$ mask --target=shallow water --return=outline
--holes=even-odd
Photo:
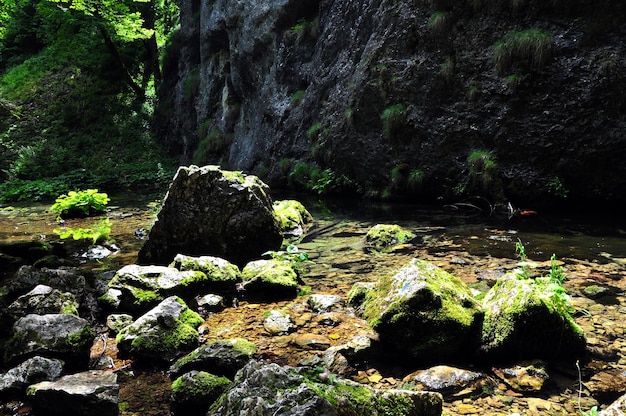
[[[313,293],[330,293],[344,296],[356,281],[374,281],[415,257],[425,258],[470,283],[511,270],[517,266],[516,242],[522,241],[529,259],[545,267],[552,253],[562,260],[568,279],[564,285],[573,297],[573,305],[584,312],[575,318],[585,331],[591,347],[612,351],[612,360],[593,360],[583,369],[587,380],[602,367],[626,371],[626,343],[621,342],[621,318],[626,272],[626,226],[619,217],[537,215],[508,219],[505,215],[494,217],[436,207],[343,200],[339,201],[302,199],[315,218],[315,224],[298,248],[309,254],[304,281]],[[367,332],[366,325],[356,317],[347,317],[337,326],[330,328],[319,324],[316,317],[305,309],[302,299],[271,304],[250,304],[242,301],[238,308],[230,308],[209,318],[204,326],[203,339],[207,341],[233,337],[246,337],[258,345],[260,356],[284,364],[295,364],[313,354],[298,344],[304,334],[325,338],[330,345],[340,345],[356,334]],[[444,414],[570,414],[577,404],[576,376],[568,372],[555,377],[551,390],[525,396],[499,388],[480,396],[447,401]],[[120,251],[106,259],[90,260],[80,257],[88,245],[68,241],[64,242],[82,267],[98,270],[114,270],[134,262],[142,241],[142,230],[150,227],[155,213],[156,197],[152,196],[112,197],[112,206],[107,214],[113,224],[111,235]],[[0,241],[39,240],[59,242],[54,230],[60,226],[44,204],[0,209]],[[167,377],[136,371],[121,376],[122,415],[141,414],[167,414],[164,408],[169,387]],[[378,223],[397,223],[421,237],[416,244],[404,246],[389,254],[372,253],[365,250],[364,241],[366,230]],[[298,330],[287,336],[271,337],[263,330],[262,317],[267,309],[284,309],[292,313]],[[364,368],[370,374],[382,374],[372,385],[382,388],[397,387],[399,381],[410,369],[384,368]],[[580,293],[589,284],[599,284],[615,288],[610,299],[590,300]],[[87,227],[94,219],[66,221],[66,226]],[[598,402],[586,392],[582,402],[589,408]],[[158,400],[146,403],[153,390],[158,392]]]

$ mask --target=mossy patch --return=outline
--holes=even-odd
[[[241,272],[237,266],[222,258],[209,256],[193,257],[178,254],[170,266],[182,271],[194,271],[201,272],[206,275],[203,280],[201,276],[198,276],[198,281],[200,281],[208,279],[215,282],[235,282],[239,281]]]
[[[396,245],[406,243],[415,237],[415,235],[409,231],[396,224],[377,224],[369,229],[366,235],[366,243],[368,246],[377,250],[384,250]]]
[[[313,218],[303,204],[296,200],[282,200],[274,202],[273,206],[276,217],[283,231],[293,229],[299,226],[302,226],[313,221]]]

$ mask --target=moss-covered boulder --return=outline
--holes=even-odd
[[[406,361],[428,362],[461,357],[477,347],[482,323],[482,313],[479,303],[473,298],[470,288],[459,279],[434,265],[423,260],[415,259],[391,276],[382,276],[372,290],[368,292],[362,306],[363,316],[378,334],[387,356]]]
[[[243,294],[247,299],[254,300],[278,300],[294,298],[298,295],[299,278],[297,273],[289,262],[281,261],[277,259],[270,259],[268,260],[259,260],[253,261],[247,264],[242,271],[242,282]]]
[[[397,245],[406,243],[413,239],[416,235],[396,224],[377,224],[369,229],[366,235],[366,246],[371,249],[379,251],[386,251],[391,249]]]
[[[212,374],[207,372],[194,370],[176,378],[172,384],[171,402],[174,415],[184,415],[188,416],[197,415],[206,415],[209,407],[222,394],[227,390],[231,383],[229,379],[225,377]]]
[[[423,392],[415,392],[404,390],[379,390],[348,380],[339,378],[323,370],[317,368],[280,366],[276,364],[266,364],[256,361],[251,361],[237,374],[232,387],[213,404],[207,414],[216,415],[254,414],[263,415],[282,414],[288,410],[289,415],[327,415],[348,416],[365,415],[440,416],[442,411],[442,397],[439,393]]]
[[[13,326],[10,339],[5,343],[4,358],[5,364],[12,365],[27,358],[37,355],[49,358],[57,358],[66,362],[68,368],[75,369],[86,369],[89,359],[91,347],[96,334],[86,320],[71,314],[49,314],[43,315],[29,314],[17,320]]]
[[[554,293],[546,291],[532,280],[522,280],[511,274],[500,279],[485,296],[482,302],[485,312],[481,341],[481,351],[491,359],[500,360],[534,358],[551,359],[569,357],[581,357],[585,354],[586,342],[582,329],[576,324],[570,314],[551,297]]]
[[[293,242],[303,237],[306,231],[314,221],[312,216],[302,203],[296,200],[282,200],[274,202],[273,206],[275,214],[277,218],[284,236],[286,238]]]
[[[121,330],[116,337],[117,346],[122,356],[127,356],[137,359],[148,359],[154,361],[164,361],[171,362],[178,357],[196,348],[199,342],[199,335],[196,328],[203,323],[203,319],[195,312],[188,308],[182,299],[173,296],[166,299],[154,308],[138,318],[135,322]]]
[[[75,296],[68,292],[63,292],[46,285],[37,285],[34,289],[18,298],[7,307],[8,314],[15,320],[27,315],[28,314],[36,314],[40,315],[51,314],[71,314],[78,315],[79,304]]]
[[[216,341],[199,347],[177,360],[170,368],[170,373],[175,376],[193,370],[200,370],[227,377],[232,378],[236,373],[240,369],[251,360],[256,351],[256,345],[248,340],[239,338]]]
[[[281,229],[275,216],[268,188],[257,176],[222,170],[216,166],[192,166],[179,168],[163,201],[162,207],[144,245],[138,255],[139,264],[156,264],[163,265],[171,263],[175,256],[180,253],[195,256],[209,255],[224,258],[240,266],[251,260],[258,258],[266,251],[279,249],[283,240]]]
[[[150,309],[169,296],[178,296],[186,300],[193,298],[194,294],[206,290],[213,282],[204,272],[197,270],[179,270],[175,267],[128,265],[118,270],[108,284],[110,290],[100,299],[106,304],[116,310],[134,313],[143,313]],[[234,290],[235,282],[229,282]],[[220,282],[220,286],[224,283]]]
[[[238,266],[222,258],[211,256],[205,256],[195,257],[178,254],[174,259],[170,266],[181,271],[198,271],[204,273],[207,278],[203,283],[201,288],[193,288],[196,293],[200,289],[210,292],[217,292],[234,289],[236,284],[241,281],[241,272]]]

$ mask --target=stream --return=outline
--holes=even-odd
[[[447,415],[577,414],[597,405],[602,409],[626,390],[626,344],[622,319],[626,311],[626,220],[620,217],[546,214],[539,213],[525,217],[489,216],[474,210],[467,211],[456,207],[433,207],[352,200],[322,200],[301,198],[315,219],[315,224],[297,248],[309,254],[303,279],[311,293],[336,294],[345,297],[354,283],[374,281],[416,257],[430,261],[473,286],[484,288],[500,276],[518,267],[515,244],[522,241],[529,259],[548,271],[550,257],[555,254],[568,278],[563,285],[572,298],[576,321],[585,331],[590,353],[579,374],[570,368],[552,370],[550,382],[539,392],[520,393],[494,378],[493,384],[477,393],[446,398],[443,413]],[[259,357],[282,364],[296,365],[314,354],[305,344],[309,337],[326,340],[326,346],[342,345],[356,335],[369,333],[367,325],[356,316],[347,314],[334,326],[321,325],[317,316],[304,307],[304,296],[293,300],[264,304],[241,302],[209,317],[201,328],[203,342],[242,336],[257,344]],[[82,257],[89,244],[65,240],[64,244],[80,267],[97,271],[116,270],[135,261],[145,230],[151,226],[158,204],[154,195],[113,195],[108,215],[113,225],[111,236],[119,250],[108,257],[96,260]],[[119,370],[121,415],[169,415],[169,378],[162,369],[134,369],[131,362],[117,361],[114,343],[111,338],[94,343],[94,355],[104,350]],[[60,241],[54,230],[60,226],[45,205],[0,207],[0,242],[31,240]],[[376,223],[396,223],[418,235],[417,243],[402,246],[387,254],[368,252],[363,244],[367,230]],[[378,367],[365,363],[353,379],[380,388],[396,388],[412,369],[397,367]],[[263,313],[270,309],[288,310],[295,320],[295,332],[282,336],[270,336],[263,328]],[[8,402],[0,404],[0,415],[29,414],[28,404]],[[95,218],[69,220],[63,225],[71,227],[87,227]],[[604,288],[600,295],[586,293],[589,286]]]

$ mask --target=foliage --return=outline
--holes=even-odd
[[[69,10],[63,2],[48,0],[17,0],[14,7],[0,7],[0,21],[7,23],[0,37],[0,102],[4,114],[8,108],[9,117],[0,120],[0,198],[6,201],[50,199],[71,189],[91,187],[165,186],[174,172],[173,161],[167,156],[150,131],[154,82],[148,69],[145,41],[150,29],[127,25],[127,16],[110,16],[122,23],[119,28],[103,18],[107,12],[116,13],[125,7],[132,9],[130,14],[143,13],[143,21],[148,24],[148,12],[154,12],[157,20],[162,16],[161,10],[172,7],[170,0],[153,0],[149,2],[123,1],[74,1]],[[107,47],[100,29],[111,36],[111,41],[128,74],[140,85],[141,97],[130,89],[111,50]],[[142,37],[129,40],[130,31],[141,32]],[[108,11],[98,9],[110,6]]]
[[[57,198],[55,203],[51,206],[50,211],[56,213],[63,218],[72,218],[86,216],[91,216],[106,211],[106,206],[110,200],[106,193],[99,193],[97,189],[88,189],[80,191],[69,191],[66,195],[62,195]]]
[[[546,63],[551,56],[553,44],[553,37],[550,33],[540,29],[529,29],[522,31],[509,32],[504,38],[494,44],[494,59],[496,70],[499,74],[503,74],[516,65],[520,65],[534,69],[539,69]]]
[[[453,77],[454,73],[454,69],[455,67],[453,59],[451,57],[447,57],[443,64],[441,65],[440,70],[440,75],[443,79],[447,81],[451,81]]]
[[[301,103],[303,99],[306,94],[306,90],[296,90],[291,97],[291,105],[296,106]]]
[[[298,162],[288,176],[289,184],[299,186],[307,190],[315,192],[319,194],[326,194],[348,189],[353,187],[353,183],[346,175],[337,175],[331,168],[323,169],[316,166],[312,166],[303,162]]]
[[[297,246],[293,244],[289,244],[284,251],[269,251],[264,253],[263,256],[268,256],[273,259],[289,264],[292,268],[295,271],[301,276],[304,272],[304,267],[303,263],[309,260],[309,256],[308,253],[300,251]]]
[[[435,11],[431,16],[428,21],[428,27],[435,33],[443,33],[448,25],[449,17],[449,13],[444,11]]]
[[[567,198],[569,191],[565,186],[559,177],[554,177],[548,182],[547,187],[548,191],[553,195],[562,198]]]
[[[405,105],[401,104],[396,104],[386,108],[382,113],[381,118],[383,125],[383,133],[386,138],[391,138],[395,133],[398,129],[404,122],[407,109]]]
[[[92,244],[96,244],[108,240],[111,232],[112,225],[108,217],[97,222],[90,228],[85,229],[81,228],[75,228],[67,227],[54,229],[54,231],[62,240],[71,237],[75,240],[86,239],[92,240]]]
[[[498,167],[492,152],[485,150],[473,150],[468,156],[467,161],[471,178],[474,185],[479,185],[486,191],[492,183],[493,184],[497,177]]]
[[[319,134],[323,131],[322,126],[322,124],[318,122],[318,123],[313,124],[307,131],[307,136],[310,140],[314,140],[318,138]]]
[[[571,302],[571,298],[563,287],[563,283],[566,277],[561,266],[558,265],[555,253],[551,257],[551,267],[548,275],[534,277],[531,273],[528,267],[526,252],[523,244],[519,238],[516,244],[516,253],[521,257],[520,271],[516,274],[519,279],[529,280],[534,278],[534,285],[539,291],[549,298],[556,310],[562,314],[570,314],[574,312]]]
[[[419,190],[422,186],[425,176],[425,172],[419,169],[414,169],[409,172],[408,179],[407,181],[409,189],[410,189],[414,191]]]

